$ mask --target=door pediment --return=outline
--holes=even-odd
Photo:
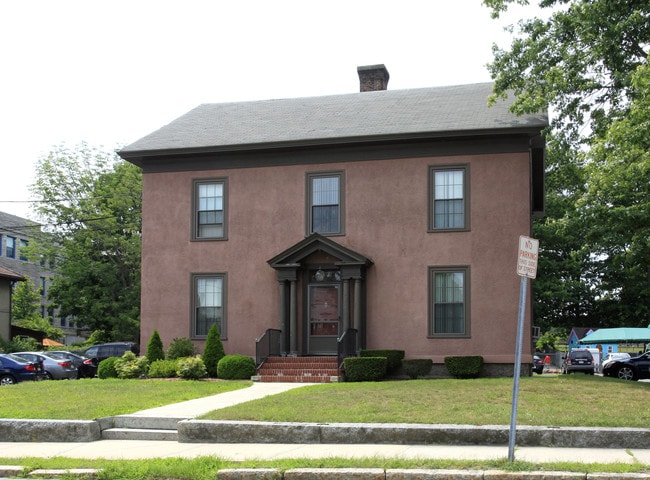
[[[266,262],[272,267],[276,269],[280,269],[292,266],[297,266],[301,264],[310,256],[319,251],[336,259],[336,264],[342,266],[349,266],[354,265],[360,267],[366,267],[372,265],[373,261],[361,254],[345,247],[334,241],[317,233],[314,233],[284,251]]]

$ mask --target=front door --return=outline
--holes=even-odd
[[[310,355],[333,355],[337,353],[337,341],[340,334],[340,324],[341,320],[340,309],[340,285],[336,284],[309,285],[309,293],[308,342]]]

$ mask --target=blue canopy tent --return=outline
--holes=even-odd
[[[650,328],[619,327],[621,328],[602,328],[590,333],[583,338],[579,340],[580,344],[624,343],[650,343]]]

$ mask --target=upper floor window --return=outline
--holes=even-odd
[[[436,337],[469,337],[469,331],[469,267],[429,267],[429,301],[430,305],[429,312],[429,336]]]
[[[335,172],[333,173],[315,173],[307,175],[307,193],[308,203],[307,208],[308,234],[315,233],[320,233],[326,235],[344,234],[344,228],[343,202],[344,198],[344,176],[342,172]]]
[[[225,286],[226,278],[225,274],[195,274],[192,279],[193,301],[192,337],[207,337],[210,328],[215,324],[218,326],[222,339],[226,339],[225,318]]]
[[[430,200],[429,205],[429,231],[469,230],[468,194],[467,181],[469,166],[454,166],[452,167],[430,167],[430,176],[429,181],[430,189],[429,196]]]
[[[193,183],[193,227],[192,239],[225,239],[227,235],[227,226],[226,222],[227,216],[226,207],[227,201],[227,183],[226,179],[212,179],[208,180],[195,180]]]
[[[16,252],[16,239],[13,237],[7,236],[6,239],[6,243],[5,247],[6,257],[11,258],[15,258]]]
[[[22,261],[28,261],[28,258],[25,256],[23,251],[22,250],[23,247],[27,247],[28,245],[28,241],[26,240],[21,239],[20,241],[19,239],[19,259]]]

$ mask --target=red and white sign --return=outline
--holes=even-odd
[[[519,241],[518,259],[517,268],[517,273],[519,276],[523,276],[534,279],[536,276],[538,260],[538,256],[539,240],[524,236],[520,236]]]

